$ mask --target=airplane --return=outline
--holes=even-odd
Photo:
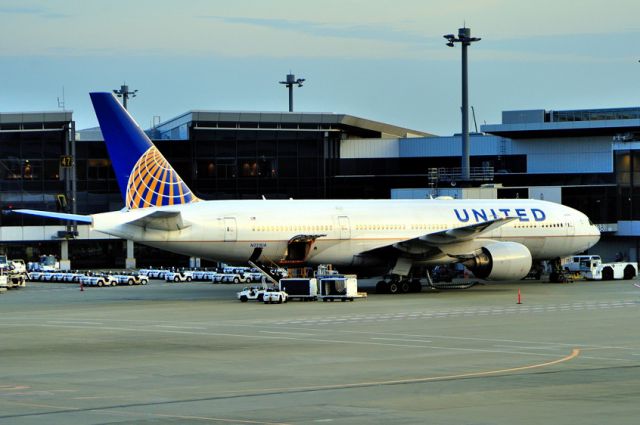
[[[461,262],[478,278],[490,280],[518,280],[527,275],[534,260],[552,260],[582,252],[596,244],[600,237],[599,229],[580,211],[553,202],[525,199],[488,199],[476,200],[448,199],[396,200],[202,200],[193,193],[133,119],[112,94],[96,92],[90,95],[125,204],[121,211],[84,215],[21,209],[14,212],[90,224],[93,230],[176,253],[230,263],[274,263],[287,266],[331,264],[340,269],[354,271],[360,276],[379,276],[385,273],[394,276],[393,282],[406,284],[413,268]]]

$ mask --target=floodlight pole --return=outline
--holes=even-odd
[[[297,84],[301,88],[305,79],[295,79],[295,75],[290,73],[286,77],[286,81],[280,81],[279,83],[284,85],[288,88],[289,96],[289,112],[293,112],[293,86]]]
[[[443,35],[448,41],[447,46],[452,47],[458,42],[462,44],[462,155],[461,178],[466,181],[470,180],[470,151],[469,128],[468,84],[468,67],[467,48],[473,42],[480,41],[481,38],[470,37],[470,28],[463,27],[459,29],[457,37],[452,34]]]
[[[129,96],[130,97],[136,97],[136,95],[138,91],[137,89],[132,91],[130,91],[128,85],[124,84],[125,85],[122,85],[120,89],[114,89],[113,92],[118,97],[123,99],[123,107],[127,110]]]

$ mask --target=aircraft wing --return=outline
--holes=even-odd
[[[438,232],[425,235],[415,239],[425,242],[429,244],[436,245],[455,243],[467,241],[475,238],[485,233],[493,230],[507,223],[517,219],[516,217],[503,217],[505,218],[500,218],[453,229],[449,229]]]
[[[180,230],[189,227],[190,225],[183,222],[180,211],[154,211],[154,212],[126,223],[129,224],[151,229],[171,231]]]
[[[30,215],[57,219],[74,221],[84,223],[92,223],[93,221],[92,217],[88,215],[73,214],[65,213],[60,213],[48,211],[43,211],[27,209],[17,209],[15,210],[10,210],[15,213]]]
[[[436,248],[447,251],[446,246],[458,246],[463,243],[477,238],[509,222],[518,219],[515,217],[504,217],[462,227],[444,230],[437,232],[424,235],[414,238],[394,243],[393,247],[406,252],[422,252]]]

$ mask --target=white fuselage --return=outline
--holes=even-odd
[[[283,200],[203,201],[189,204],[106,213],[93,215],[93,228],[99,231],[177,253],[221,261],[246,263],[256,248],[261,248],[263,258],[279,262],[286,255],[288,243],[296,235],[319,235],[306,259],[311,264],[329,263],[337,265],[351,265],[355,255],[421,236],[458,228],[506,216],[516,219],[480,236],[481,240],[512,241],[526,246],[534,259],[553,259],[584,251],[596,243],[600,235],[598,230],[583,213],[562,205],[545,201],[525,200],[429,200]],[[180,230],[157,230],[127,223],[157,210],[168,211],[180,211],[184,227]],[[441,263],[447,259],[442,257],[424,257],[424,264]]]

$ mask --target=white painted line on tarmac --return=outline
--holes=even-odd
[[[91,325],[103,325],[103,323],[99,322],[79,321],[74,321],[68,320],[70,321],[48,321],[45,323],[52,324],[71,324],[78,325],[76,324]]]
[[[494,344],[493,347],[502,348],[520,349],[535,350],[555,350],[564,349],[564,347],[538,347],[526,346],[508,345]]]
[[[189,329],[204,330],[208,328],[202,327],[184,326],[168,325],[153,325],[156,327],[160,328],[179,329]]]
[[[428,343],[432,342],[431,340],[417,339],[412,339],[392,338],[373,337],[370,339],[375,340],[394,341],[413,342]]]
[[[267,331],[261,330],[263,331],[259,331],[260,333],[275,334],[295,335],[310,336],[315,336],[315,334],[311,333],[291,332],[283,332],[271,331]]]

